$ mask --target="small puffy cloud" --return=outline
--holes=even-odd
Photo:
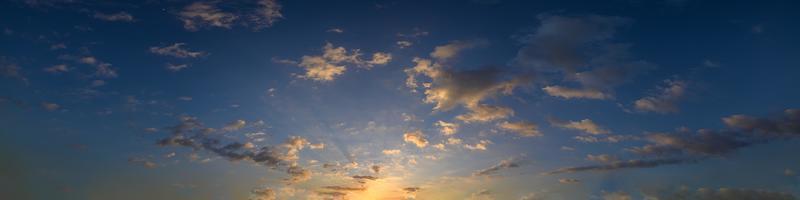
[[[42,102],[41,104],[42,108],[48,111],[56,111],[60,109],[62,107],[59,104],[47,102]]]
[[[606,134],[611,132],[601,127],[589,119],[585,119],[578,121],[568,121],[562,120],[555,118],[551,118],[548,120],[550,124],[556,127],[573,130],[578,130],[593,135]]]
[[[455,134],[458,131],[459,125],[455,123],[450,123],[443,121],[439,121],[434,124],[439,127],[442,134],[443,135],[447,136]]]
[[[612,96],[598,89],[586,88],[577,89],[559,86],[547,86],[542,88],[548,95],[568,99],[578,98],[591,99],[598,99],[600,100],[613,98]]]
[[[401,49],[410,47],[414,44],[412,42],[404,40],[400,40],[402,41],[397,41],[396,44]]]
[[[684,98],[688,84],[686,81],[674,80],[666,80],[665,82],[666,86],[659,89],[661,93],[651,96],[644,97],[635,101],[633,106],[639,111],[645,112],[668,113],[673,113],[678,111],[677,103]]]
[[[481,46],[488,45],[488,40],[470,40],[468,41],[453,41],[445,45],[435,47],[434,51],[430,53],[431,57],[440,61],[444,61],[450,59],[454,57],[462,51],[464,50],[473,48]]]
[[[167,63],[166,65],[166,69],[172,72],[176,72],[180,71],[189,67],[189,65],[187,64],[177,64]]]
[[[382,151],[383,154],[388,155],[399,155],[401,152],[401,150],[397,149],[386,149]]]
[[[336,33],[344,33],[344,30],[340,28],[332,28],[330,29],[329,29],[325,32]]]
[[[471,150],[483,150],[481,151],[487,150],[487,146],[492,143],[491,141],[487,140],[481,140],[477,143],[473,144],[466,144],[465,143],[464,148]]]
[[[452,137],[448,138],[447,139],[447,144],[452,145],[457,145],[462,143],[462,140],[458,138]]]
[[[308,55],[301,57],[301,61],[296,64],[300,67],[304,68],[306,71],[304,75],[300,75],[299,77],[318,81],[332,81],[338,76],[342,75],[346,70],[348,65],[354,65],[361,68],[369,69],[376,65],[385,65],[392,60],[391,54],[379,52],[374,53],[371,60],[364,60],[359,49],[348,50],[343,47],[335,47],[332,43],[327,43],[323,48],[323,54],[321,55],[308,56]]]
[[[251,24],[255,30],[271,27],[278,21],[284,18],[284,17],[281,11],[282,7],[276,0],[259,0],[256,2],[255,11],[248,16],[249,24]]]
[[[57,74],[69,72],[71,69],[65,64],[58,64],[60,65],[55,65],[50,67],[44,68],[43,71],[53,74]]]
[[[516,133],[520,135],[520,136],[527,137],[540,136],[542,135],[540,131],[538,130],[538,126],[535,124],[531,122],[524,121],[516,122],[511,122],[506,121],[502,122],[497,125],[500,129]]]
[[[246,121],[244,120],[239,119],[239,120],[234,121],[227,124],[222,128],[222,130],[227,131],[234,131],[238,130],[242,128],[246,125]]]
[[[160,47],[156,46],[150,47],[149,50],[151,53],[164,56],[171,56],[179,58],[194,58],[201,57],[207,55],[207,53],[200,51],[192,51],[183,47],[187,44],[183,43],[174,43],[174,44],[167,46]]]
[[[122,11],[117,13],[107,14],[98,12],[94,14],[94,18],[107,21],[115,21],[130,22],[134,21],[134,17],[130,14],[126,12]]]
[[[77,58],[70,56],[66,56],[63,58],[67,59],[72,60],[78,63],[94,66],[95,68],[95,72],[93,76],[101,78],[116,78],[118,75],[116,69],[112,68],[112,64],[104,62],[100,60],[93,56],[85,56]]]
[[[217,27],[230,28],[238,17],[235,14],[221,11],[217,6],[215,2],[208,2],[198,1],[184,7],[182,11],[178,13],[178,17],[184,24],[184,28],[191,31],[196,31],[200,28],[207,27]]]
[[[473,173],[473,176],[485,176],[492,175],[498,173],[498,171],[505,169],[514,168],[518,168],[520,165],[520,161],[516,159],[512,158],[508,159],[502,160],[499,163],[490,167],[485,169],[479,170]]]
[[[422,148],[426,147],[428,144],[428,140],[427,140],[425,135],[423,134],[421,130],[414,130],[416,131],[412,131],[404,133],[403,138],[405,142],[415,144],[417,147]]]

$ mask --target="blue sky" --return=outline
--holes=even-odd
[[[796,3],[791,1],[727,2],[692,0],[636,1],[521,1],[499,0],[451,1],[176,1],[114,2],[69,0],[29,0],[0,2],[0,160],[0,197],[7,199],[563,199],[794,199],[800,194],[796,136],[800,136],[799,49]]]

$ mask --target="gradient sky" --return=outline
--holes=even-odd
[[[0,199],[108,199],[223,200],[254,199],[562,199],[794,199],[800,195],[800,91],[800,31],[797,1],[616,0],[606,1],[523,1],[501,0],[446,1],[290,1],[286,0],[158,1],[13,0],[0,2],[0,171]]]

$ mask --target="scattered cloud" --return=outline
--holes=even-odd
[[[332,81],[338,76],[342,75],[347,69],[346,65],[351,64],[360,68],[369,69],[376,65],[385,65],[392,60],[391,54],[379,52],[374,53],[371,60],[365,60],[361,58],[362,54],[359,49],[354,49],[349,51],[343,47],[335,47],[332,43],[327,43],[323,48],[323,55],[307,56],[309,55],[303,56],[297,65],[305,69],[306,70],[305,74],[297,77],[323,82],[328,81]]]
[[[434,124],[439,127],[442,134],[443,135],[447,136],[455,134],[458,131],[459,125],[455,123],[449,123],[441,120]]]
[[[407,48],[412,46],[414,44],[410,41],[402,40],[401,41],[397,41],[396,44],[398,47],[402,49]]]
[[[332,28],[330,29],[329,29],[325,32],[336,33],[344,33],[344,30],[340,28]]]
[[[414,130],[416,131],[412,131],[404,133],[403,138],[405,142],[415,144],[417,147],[422,148],[426,147],[428,144],[428,140],[427,140],[425,135],[423,134],[421,130]]]
[[[535,124],[531,122],[524,121],[516,122],[511,122],[505,121],[500,123],[499,122],[498,126],[500,129],[516,133],[523,137],[542,136],[542,133],[538,130],[538,126]]]
[[[488,45],[488,40],[478,39],[478,40],[458,41],[459,40],[453,41],[445,45],[435,47],[434,51],[430,53],[431,57],[439,61],[445,61],[450,59],[454,57],[464,50],[478,47]]]
[[[273,26],[278,21],[284,18],[281,10],[282,6],[275,0],[259,0],[246,5],[227,5],[222,6],[218,5],[227,3],[236,4],[232,2],[195,2],[184,7],[182,11],[178,13],[178,18],[184,23],[184,28],[190,31],[196,31],[202,28],[206,28],[213,27],[230,29],[233,25],[240,24],[252,27],[253,30],[259,30]],[[226,11],[221,8],[231,9],[231,11]]]
[[[652,160],[636,160],[620,161],[607,164],[572,167],[567,167],[544,173],[544,174],[549,175],[580,172],[587,171],[609,171],[621,169],[636,168],[651,168],[663,165],[670,165],[695,162],[695,160],[679,159],[656,159]]]
[[[483,151],[487,150],[487,146],[490,144],[492,144],[492,142],[488,140],[479,140],[478,143],[472,144],[466,144],[465,143],[464,148],[471,150],[483,150]]]
[[[107,14],[98,12],[94,14],[94,18],[99,19],[106,21],[115,21],[128,22],[132,22],[135,20],[133,16],[126,12],[122,11],[117,13]]]
[[[686,81],[676,80],[665,80],[666,87],[660,88],[660,93],[655,95],[651,96],[644,97],[635,101],[633,106],[639,111],[646,112],[667,113],[671,113],[678,112],[678,108],[677,103],[684,98],[688,84]]]
[[[592,135],[607,134],[611,132],[603,128],[595,123],[589,119],[585,119],[578,121],[567,121],[559,119],[552,117],[551,116],[548,120],[551,125],[557,127],[566,129],[575,130],[581,131]]]
[[[60,65],[55,65],[50,67],[44,68],[43,71],[53,74],[57,74],[69,72],[70,70],[70,69],[67,65],[63,64],[58,64]]]
[[[619,159],[614,156],[606,154],[602,154],[596,155],[589,154],[586,156],[586,160],[598,162],[603,163],[613,163],[619,161],[617,160]]]
[[[473,176],[485,176],[492,175],[498,173],[498,171],[511,168],[517,168],[521,165],[519,160],[518,160],[514,158],[510,158],[510,159],[501,160],[498,164],[495,165],[485,169],[479,170],[473,173]]]
[[[547,86],[541,89],[551,96],[560,97],[566,99],[582,99],[580,98],[587,99],[596,99],[601,100],[610,99],[614,97],[600,90],[591,88],[582,88],[578,89],[559,86]]]
[[[399,155],[401,152],[401,150],[397,149],[386,149],[382,151],[383,154],[388,155]]]
[[[201,57],[207,55],[207,52],[197,51],[192,51],[184,48],[185,43],[175,43],[168,46],[160,47],[156,46],[150,47],[149,51],[155,54],[165,56],[170,56],[180,58],[194,58]]]

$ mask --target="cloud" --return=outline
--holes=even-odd
[[[177,64],[167,63],[166,65],[166,69],[172,72],[176,72],[180,71],[189,67],[189,65],[187,64]]]
[[[428,141],[425,137],[424,132],[423,134],[420,130],[417,130],[413,131],[404,133],[403,138],[405,142],[415,144],[417,147],[422,148],[426,147],[428,145]]]
[[[16,64],[9,61],[4,57],[0,57],[0,76],[4,77],[9,78],[17,79],[27,83],[28,82],[26,77],[21,74],[19,65]]]
[[[399,155],[401,152],[401,150],[397,149],[386,149],[382,151],[383,154],[388,155]]]
[[[269,188],[263,188],[259,189],[255,189],[250,192],[250,195],[249,200],[276,200],[277,196],[276,192],[273,189]]]
[[[62,107],[59,104],[47,102],[42,102],[41,104],[42,108],[48,111],[56,111],[60,109]]]
[[[100,78],[116,78],[118,75],[116,69],[112,68],[112,64],[102,61],[97,58],[93,56],[76,57],[68,55],[61,56],[62,59],[72,60],[78,63],[89,65],[95,67],[95,71],[92,76]]]
[[[462,51],[464,50],[478,47],[488,45],[488,40],[476,40],[460,41],[456,40],[458,41],[453,41],[445,45],[435,47],[434,51],[430,53],[431,57],[440,61],[445,61],[454,57]]]
[[[580,180],[578,179],[564,178],[557,180],[560,182],[558,183],[567,184],[573,184],[580,183]]]
[[[354,49],[349,51],[343,47],[335,47],[332,43],[327,43],[323,48],[323,55],[307,56],[309,55],[303,56],[297,65],[305,69],[306,70],[305,74],[297,77],[319,81],[332,81],[338,76],[342,75],[347,69],[346,65],[350,64],[365,69],[369,69],[376,65],[387,65],[391,60],[391,54],[379,52],[374,53],[371,60],[365,60],[361,58],[362,54],[359,49]]]
[[[158,55],[167,56],[171,56],[179,58],[194,58],[201,57],[207,55],[207,52],[197,51],[192,51],[184,48],[185,43],[175,43],[168,46],[161,47],[155,46],[149,48],[150,52]]]
[[[602,195],[603,200],[633,200],[633,199],[628,193],[622,192],[610,192],[612,193],[603,192],[603,197]]]
[[[498,171],[511,168],[518,168],[520,165],[520,161],[514,158],[510,158],[510,159],[501,160],[498,164],[495,165],[485,169],[479,170],[473,173],[473,176],[485,176],[492,175],[498,173]]]
[[[234,14],[222,11],[216,7],[216,2],[205,2],[199,1],[191,4],[183,8],[183,9],[178,15],[179,19],[184,23],[184,28],[191,31],[196,31],[200,28],[207,27],[217,27],[230,28],[235,20],[239,17]]]
[[[188,147],[196,150],[205,150],[232,161],[250,161],[274,169],[285,169],[289,177],[283,180],[287,183],[291,184],[305,181],[311,178],[312,173],[298,165],[299,153],[304,147],[309,145],[309,142],[304,138],[297,136],[292,136],[286,139],[283,143],[273,146],[266,145],[259,148],[254,148],[240,142],[232,141],[228,141],[226,137],[219,138],[220,134],[209,134],[217,131],[214,129],[205,127],[197,118],[186,116],[180,117],[180,123],[167,129],[171,130],[171,135],[156,142],[159,146],[179,146]],[[231,124],[238,126],[245,123],[238,120]]]
[[[622,141],[631,140],[635,140],[640,139],[640,137],[633,135],[613,135],[607,134],[603,136],[587,135],[580,135],[573,137],[576,140],[586,143],[597,143],[601,142],[610,143],[616,143]]]
[[[397,41],[396,44],[398,47],[402,49],[410,47],[414,44],[413,43],[409,41],[403,40],[399,41]]]
[[[275,0],[257,0],[255,8],[255,12],[248,17],[249,21],[252,25],[255,30],[259,30],[265,28],[271,27],[278,21],[284,18],[284,17],[281,11],[282,6]]]
[[[123,11],[120,12],[111,14],[107,14],[98,12],[94,14],[94,18],[103,20],[108,21],[117,21],[128,22],[132,22],[134,21],[134,17],[128,13]]]
[[[611,132],[603,128],[598,125],[589,119],[585,119],[578,121],[567,121],[551,117],[548,120],[552,126],[567,129],[574,130],[578,130],[592,135],[607,134]]]
[[[633,106],[639,111],[645,112],[668,113],[673,113],[678,111],[677,103],[684,98],[688,84],[686,81],[676,80],[665,80],[666,87],[660,88],[660,93],[655,95],[651,96],[644,97],[635,101]]]
[[[720,155],[724,155],[743,147],[750,146],[756,142],[741,136],[735,132],[720,132],[706,129],[702,129],[694,133],[650,133],[644,139],[652,143],[641,147],[635,147],[628,150],[638,154],[662,156],[671,155],[682,155],[686,154],[707,156]]]
[[[567,99],[571,99],[575,98],[578,99],[582,98],[587,99],[597,99],[599,100],[610,99],[614,97],[602,91],[597,89],[588,88],[584,88],[578,89],[559,86],[547,86],[542,88],[548,95]]]
[[[697,200],[751,200],[755,199],[764,200],[792,200],[797,198],[790,193],[773,191],[758,189],[748,189],[726,188],[713,189],[705,188],[700,188],[692,190],[686,187],[680,187],[682,188],[671,190],[647,191],[643,191],[643,195],[649,199],[661,199],[665,200],[674,199]]]
[[[455,123],[450,123],[439,120],[434,124],[439,127],[442,134],[443,135],[447,136],[455,134],[458,131],[459,125]]]
[[[487,146],[490,144],[492,144],[492,142],[488,140],[481,140],[477,143],[473,144],[465,144],[464,147],[470,150],[487,150]]]
[[[670,165],[686,163],[692,163],[696,160],[688,159],[654,159],[652,160],[636,160],[620,161],[607,164],[597,165],[593,165],[573,167],[567,167],[544,173],[546,175],[550,175],[566,173],[571,173],[587,171],[609,171],[622,169],[637,168],[651,168],[663,165]]]
[[[485,189],[472,193],[468,199],[469,200],[494,200],[494,198],[492,196],[492,192],[486,189]]]
[[[466,108],[470,111],[468,113],[456,116],[456,119],[463,121],[467,123],[480,122],[488,122],[507,118],[514,115],[514,111],[510,108],[501,106],[494,106],[482,104],[480,105],[469,106]]]
[[[509,122],[505,121],[498,124],[498,127],[503,130],[510,131],[518,134],[523,137],[542,136],[542,133],[538,130],[538,126],[535,124],[531,122],[524,121],[516,122]]]
[[[518,52],[513,62],[518,65],[528,67],[543,74],[556,75],[562,76],[562,82],[574,82],[579,83],[580,87],[567,87],[552,85],[544,88],[545,92],[552,96],[556,96],[568,99],[578,98],[599,99],[613,99],[613,87],[629,79],[640,72],[654,67],[645,61],[635,59],[629,51],[631,45],[624,43],[616,43],[614,37],[619,29],[630,24],[631,20],[625,18],[595,15],[573,16],[539,15],[540,24],[536,31],[520,38],[524,45]]]
[[[139,157],[133,157],[128,160],[128,162],[143,166],[143,167],[152,169],[157,167],[159,166],[155,163],[145,158]]]
[[[589,154],[586,156],[586,160],[598,162],[603,163],[611,163],[619,161],[617,160],[619,159],[614,156],[612,156],[607,154],[603,154],[595,155]]]
[[[329,29],[325,32],[336,33],[344,33],[345,31],[343,29],[339,28],[333,28]]]
[[[800,109],[785,109],[782,116],[775,118],[761,118],[744,115],[733,115],[722,119],[725,124],[730,127],[741,131],[752,132],[763,135],[786,136],[800,136]]]
[[[439,64],[427,59],[415,58],[416,66],[405,70],[408,75],[406,85],[415,91],[420,85],[418,84],[417,75],[423,75],[429,78],[432,82],[426,83],[422,83],[425,89],[425,103],[435,104],[434,111],[445,111],[450,110],[459,105],[463,105],[471,112],[467,114],[458,116],[457,119],[467,122],[485,122],[505,118],[514,114],[511,109],[503,107],[480,104],[482,100],[496,95],[500,93],[508,95],[512,93],[512,89],[527,82],[527,77],[516,77],[510,80],[504,80],[502,72],[496,69],[483,69],[464,71],[455,71],[445,69]]]
[[[246,121],[240,119],[235,121],[229,123],[224,126],[222,130],[227,131],[229,132],[238,130],[246,126]]]

